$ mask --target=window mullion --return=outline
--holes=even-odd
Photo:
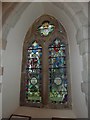
[[[42,62],[44,63],[42,63],[43,71],[42,70],[43,75],[42,88],[42,101],[44,106],[48,104],[48,49],[46,45],[44,43],[43,48],[42,60],[43,58]]]

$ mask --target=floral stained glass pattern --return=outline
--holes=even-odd
[[[38,28],[38,29],[41,35],[48,36],[53,30],[54,32],[54,28],[55,26],[48,23],[49,22],[45,22],[42,24],[43,25]]]
[[[29,46],[28,49],[27,59],[26,72],[27,75],[26,80],[26,100],[34,103],[40,103],[41,101],[41,86],[40,88],[41,84],[42,75],[41,77],[42,68],[41,65],[42,51],[42,47],[38,45],[39,44],[35,41],[32,45],[33,46]]]
[[[68,93],[67,88],[67,82],[66,69],[67,65],[66,67],[66,51],[65,53],[66,48],[65,44],[60,40],[58,39],[54,39],[56,40],[52,43],[53,44],[49,46],[49,74],[50,86],[49,84],[50,91],[49,98],[52,103],[63,103],[67,102],[67,97]]]

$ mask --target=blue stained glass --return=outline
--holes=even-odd
[[[33,53],[36,54],[37,50],[32,50]]]
[[[58,67],[63,66],[65,62],[64,59],[65,58],[62,58],[56,57],[56,59],[54,63],[54,67]]]
[[[64,43],[61,43],[63,42],[59,39],[56,39],[49,47],[49,77],[50,83],[49,87],[50,91],[49,98],[52,103],[54,102],[57,103],[63,103],[67,102],[67,98],[66,98],[68,93],[67,88],[67,83],[66,68],[66,55],[65,51],[67,49],[65,49],[66,47]]]

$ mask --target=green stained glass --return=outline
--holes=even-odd
[[[41,83],[42,75],[41,77],[42,69],[41,63],[42,53],[42,48],[35,40],[35,43],[34,41],[30,47],[29,45],[27,52],[28,50],[27,54],[28,52],[27,57],[26,72],[27,73],[26,78],[26,83],[25,81],[26,87],[26,101],[28,101],[34,103],[40,103],[41,101]]]
[[[45,21],[38,29],[41,35],[46,36],[48,36],[53,30],[54,32],[54,28],[55,26],[51,24],[48,23],[50,22]]]
[[[65,44],[59,39],[55,39],[53,43],[49,46],[49,77],[50,83],[49,87],[50,91],[49,98],[52,103],[54,102],[55,103],[63,103],[67,102],[67,97],[68,93],[67,88],[67,82],[66,67],[67,67],[66,64],[66,51],[65,53],[66,48]]]

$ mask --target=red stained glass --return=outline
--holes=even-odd
[[[55,47],[54,48],[54,49],[57,53],[59,50],[59,49]]]

